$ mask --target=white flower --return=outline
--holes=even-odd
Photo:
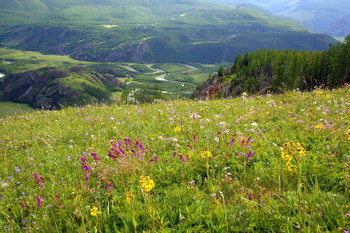
[[[251,125],[253,126],[251,127],[257,127],[259,125],[255,122],[254,121]]]

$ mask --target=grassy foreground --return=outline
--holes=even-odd
[[[59,111],[40,111],[0,119],[0,229],[4,232],[237,232],[346,232],[350,230],[349,184],[350,174],[350,86],[336,91],[317,90],[311,93],[288,92],[283,95],[200,102],[190,101],[178,101],[136,106],[87,106],[83,108],[69,108]]]

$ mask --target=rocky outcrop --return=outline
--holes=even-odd
[[[228,95],[229,90],[228,86],[225,86],[223,82],[223,77],[233,72],[233,68],[229,67],[222,72],[222,74],[213,76],[208,79],[193,91],[191,98],[194,99],[201,100],[215,98],[218,96],[222,96],[223,97]]]

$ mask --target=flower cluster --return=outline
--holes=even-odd
[[[293,172],[295,171],[295,168],[296,166],[292,164],[293,157],[297,164],[298,163],[300,159],[306,156],[306,151],[303,147],[299,142],[296,143],[293,141],[289,142],[288,142],[283,145],[283,150],[281,154],[282,159],[286,162],[286,166],[288,171]]]
[[[97,207],[93,207],[90,211],[90,213],[92,216],[96,216],[102,213],[103,212],[99,211]]]
[[[130,192],[126,192],[126,202],[129,203],[133,200],[134,196],[135,195]]]
[[[203,158],[208,158],[213,157],[212,153],[209,151],[204,151],[201,156]]]
[[[139,183],[140,183],[141,188],[147,192],[150,192],[155,186],[155,182],[148,176],[144,177],[146,176],[141,176]]]
[[[181,132],[182,130],[182,128],[178,126],[174,128],[174,132],[177,133]]]

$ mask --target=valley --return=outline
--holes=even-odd
[[[92,81],[88,81],[94,73],[102,74],[110,79],[118,80],[121,84],[120,88],[101,86],[99,90],[110,94],[110,101],[115,102],[125,101],[129,92],[141,90],[144,96],[144,91],[154,94],[159,91],[158,98],[165,99],[169,99],[188,98],[193,90],[201,83],[208,78],[208,74],[213,73],[217,70],[217,65],[201,64],[161,63],[144,64],[140,63],[116,63],[104,62],[106,63],[79,61],[72,59],[66,56],[52,55],[45,55],[37,52],[29,51],[23,51],[5,48],[0,48],[0,73],[3,74],[0,78],[0,85],[6,74],[13,74],[24,73],[16,78],[23,77],[26,72],[39,71],[51,67],[66,73],[72,67],[81,67],[83,73],[79,73],[80,79],[74,73],[58,82],[66,88],[72,88],[80,92],[86,88],[84,83],[90,83],[95,86]],[[12,94],[10,95],[14,97],[4,97],[1,101],[17,101],[24,102],[33,106],[38,106],[38,104],[24,99],[20,100]],[[88,97],[89,100],[79,100],[74,104],[78,104],[88,103],[85,101],[100,102],[96,99]],[[25,90],[36,87],[27,86]],[[88,71],[92,75],[87,75]],[[142,99],[142,96],[137,97]],[[56,108],[59,105],[55,104]]]

